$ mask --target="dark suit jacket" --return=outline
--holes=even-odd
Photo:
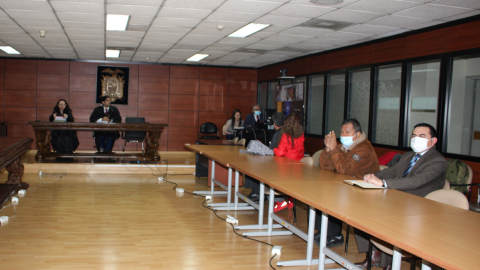
[[[121,123],[121,118],[119,110],[116,107],[112,106],[109,107],[108,115],[105,115],[104,109],[103,105],[95,108],[90,117],[90,122],[95,122],[100,118],[107,116],[115,123]],[[94,132],[94,137],[95,137],[103,135],[108,135],[112,137],[112,139],[117,139],[120,137],[120,133],[115,131],[111,132],[98,131]]]
[[[271,143],[269,147],[272,151],[275,148],[277,148],[279,144],[283,134],[282,129],[284,128],[282,127],[280,128],[274,132],[273,137],[272,135]]]
[[[254,128],[257,127],[257,122],[255,121],[255,117],[254,113],[253,113],[246,116],[246,119],[243,126],[246,128],[249,127],[249,126]],[[260,116],[260,118],[259,122],[265,121],[265,114],[262,113]]]
[[[378,178],[385,180],[387,188],[400,190],[412,194],[423,197],[434,190],[442,189],[445,183],[447,166],[447,163],[445,159],[435,148],[429,150],[419,159],[405,178],[402,177],[411,160],[414,156],[416,152],[408,152],[404,154],[398,163],[391,167],[382,171],[375,173]]]

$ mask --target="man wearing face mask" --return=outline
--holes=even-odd
[[[257,104],[253,106],[253,113],[248,115],[247,115],[246,119],[244,123],[244,128],[252,127],[253,128],[257,128],[261,127],[261,123],[265,121],[264,113],[263,115],[261,112],[261,110],[260,105]]]
[[[362,179],[364,175],[374,173],[380,170],[379,165],[378,158],[372,146],[361,129],[361,125],[355,118],[345,120],[342,124],[341,135],[340,140],[342,144],[337,144],[336,136],[334,130],[325,136],[325,150],[321,153],[319,162],[321,168],[357,178]],[[327,237],[327,247],[332,247],[343,244],[344,240],[342,233],[342,221],[332,217],[329,218]],[[320,232],[321,216],[317,213],[315,225],[316,229]],[[320,238],[320,234],[316,233],[314,239],[319,246]]]
[[[408,152],[402,155],[400,161],[390,168],[371,174],[367,174],[363,177],[365,182],[374,184],[378,186],[383,186],[387,188],[400,190],[415,195],[424,197],[431,192],[437,190],[442,189],[445,183],[447,164],[445,159],[434,147],[437,141],[436,129],[427,123],[420,123],[415,126],[412,132],[411,139],[411,147],[414,152]],[[392,257],[388,255],[375,250],[372,254],[372,265],[377,264],[385,270],[390,270]],[[355,235],[358,247],[360,253],[368,250],[369,235],[359,230],[355,230]],[[366,269],[366,260],[357,265]]]

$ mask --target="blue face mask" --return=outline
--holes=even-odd
[[[340,139],[340,141],[344,147],[344,148],[348,149],[353,143],[353,136],[341,136]]]
[[[255,115],[260,116],[261,115],[261,111],[255,111],[255,113],[254,111]]]

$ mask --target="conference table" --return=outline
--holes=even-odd
[[[312,166],[290,163],[282,163],[268,162],[260,163],[253,157],[243,157],[230,151],[223,151],[219,148],[203,148],[202,152],[219,162],[223,162],[238,172],[246,173],[269,186],[272,198],[275,190],[285,193],[309,205],[310,216],[307,240],[307,259],[297,262],[276,265],[309,265],[318,263],[319,269],[323,269],[328,257],[348,269],[360,269],[353,264],[326,247],[326,238],[328,217],[333,216],[351,225],[395,246],[392,267],[396,270],[400,269],[401,254],[405,251],[423,259],[422,269],[430,269],[430,265],[434,264],[446,269],[477,269],[480,262],[476,245],[480,240],[480,231],[477,227],[480,223],[480,214],[472,212],[396,190],[386,189],[364,189],[344,184],[343,180],[353,178],[327,171]],[[322,226],[319,259],[314,261],[311,257],[315,209],[322,211]],[[271,211],[273,199],[269,199],[269,222],[276,217]],[[235,156],[231,159],[226,160],[229,155]],[[289,229],[289,223],[285,228]]]
[[[35,157],[36,161],[41,161],[49,157],[97,157],[101,156],[103,158],[125,157],[149,159],[156,160],[160,160],[160,157],[158,153],[160,136],[164,128],[168,126],[167,124],[137,123],[104,123],[82,122],[53,122],[31,121],[27,123],[30,124],[35,132],[37,153]],[[92,132],[97,131],[142,131],[147,132],[146,141],[145,153],[115,153],[105,154],[79,153],[63,154],[51,152],[50,147],[51,136],[46,132],[52,130],[75,131],[88,131]]]

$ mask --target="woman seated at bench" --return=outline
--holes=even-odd
[[[51,145],[55,152],[60,153],[73,153],[78,147],[79,143],[76,131],[71,131],[51,130]],[[60,99],[54,108],[52,113],[49,118],[50,122],[54,121],[63,122],[74,122],[74,118],[72,114],[72,111],[69,106],[65,99]]]

